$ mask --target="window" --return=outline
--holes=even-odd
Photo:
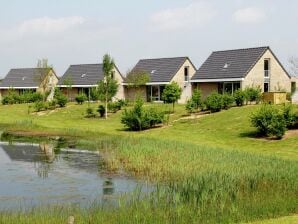
[[[269,83],[264,83],[264,92],[269,92]]]
[[[224,93],[227,93],[232,94],[233,92],[233,83],[224,83]]]
[[[270,60],[269,59],[265,59],[264,62],[264,77],[269,77],[270,65]]]
[[[112,79],[114,79],[115,75],[115,73],[116,72],[112,71],[111,76]]]
[[[149,102],[154,101],[161,101],[163,91],[164,91],[165,86],[154,85],[152,86],[147,86],[147,99]]]
[[[189,67],[184,67],[184,81],[187,82],[189,81]]]
[[[223,66],[223,69],[227,69],[230,65],[231,64],[227,63]]]
[[[81,75],[81,78],[83,78],[87,75],[85,73]]]
[[[230,94],[234,94],[234,93],[236,90],[241,88],[241,86],[240,82],[223,82],[218,84],[218,92],[221,94],[226,93]]]

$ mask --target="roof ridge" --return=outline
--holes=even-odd
[[[270,49],[270,47],[268,46],[262,46],[260,47],[253,47],[245,48],[233,49],[225,50],[213,51],[213,53],[217,52],[221,52],[236,51],[247,50],[258,49],[265,48],[266,49]]]
[[[87,64],[72,64],[69,66],[74,66],[87,65],[102,65],[102,63],[89,63]]]
[[[140,61],[143,60],[153,60],[168,59],[172,59],[185,58],[183,59],[188,58],[190,57],[186,56],[182,56],[180,57],[167,57],[153,58],[146,58],[140,59]]]
[[[53,69],[51,68],[42,68],[34,67],[30,67],[28,68],[12,68],[9,70],[24,70],[27,69],[25,70],[34,69]]]

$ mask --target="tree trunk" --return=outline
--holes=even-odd
[[[107,95],[106,93],[105,102],[105,119],[109,118],[108,117],[108,102]]]
[[[174,114],[175,103],[174,101],[173,104],[173,112]]]

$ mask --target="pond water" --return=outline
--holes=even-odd
[[[53,148],[47,145],[33,145],[17,144],[11,145],[0,142],[0,210],[5,210],[25,208],[52,204],[56,205],[58,204],[88,206],[94,202],[106,205],[116,204],[122,194],[128,195],[137,189],[143,193],[149,192],[153,189],[145,183],[124,175],[115,175],[107,174],[101,167],[102,160],[99,154],[76,151],[66,151],[62,150],[58,153],[54,153]]]

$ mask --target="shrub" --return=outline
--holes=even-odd
[[[276,108],[275,106],[264,104],[258,111],[251,116],[251,122],[254,127],[256,127],[259,133],[266,136],[274,136],[279,139],[283,136],[286,130],[287,126],[287,124],[283,113]]]
[[[293,106],[290,104],[285,105],[287,104],[285,104],[282,110],[284,119],[285,119],[286,125],[288,128],[292,128],[296,125],[297,119],[296,114],[295,114]]]
[[[223,99],[222,95],[214,92],[215,93],[211,93],[206,99],[205,102],[206,108],[212,112],[216,112],[220,111],[223,107]]]
[[[222,109],[228,109],[233,105],[234,101],[234,97],[230,94],[228,94],[226,93],[222,95]]]
[[[87,113],[86,117],[90,118],[91,117],[95,117],[94,111],[93,108],[89,107],[86,109],[86,115]]]
[[[33,102],[42,101],[44,97],[43,96],[41,93],[35,92],[33,93],[28,94],[29,96],[28,102]]]
[[[14,98],[9,95],[7,95],[2,98],[2,103],[3,105],[14,104],[15,103]]]
[[[57,105],[57,101],[58,100],[54,99],[50,101],[49,104],[49,108],[51,109],[55,109]]]
[[[61,107],[65,107],[68,101],[67,97],[61,93],[61,94],[56,95],[55,98],[57,100],[57,104]]]
[[[90,97],[92,101],[98,101],[99,99],[99,97],[98,92],[96,87],[92,87],[94,88],[91,88],[90,93]]]
[[[195,106],[195,102],[191,99],[187,101],[185,108],[188,113],[194,113],[196,111]]]
[[[180,98],[182,93],[182,89],[180,87],[176,82],[172,82],[171,84],[166,85],[162,94],[162,100],[166,103],[172,103],[173,107],[173,113],[174,111],[175,104]]]
[[[40,101],[38,101],[34,103],[34,107],[36,112],[41,112],[39,111],[45,110],[45,106],[46,108],[45,103],[46,102]]]
[[[160,112],[153,108],[149,109],[144,109],[143,106],[143,101],[139,99],[138,99],[135,104],[134,108],[130,110],[125,110],[122,117],[121,122],[130,130],[135,131],[139,131],[151,128],[157,125],[163,123],[164,119],[164,113]]]
[[[75,100],[77,103],[82,105],[86,100],[87,102],[87,96],[85,94],[81,93],[75,97]]]
[[[103,105],[99,105],[98,110],[97,108],[98,113],[99,111],[100,117],[104,117],[105,113],[105,107]]]
[[[237,106],[243,106],[245,99],[245,92],[240,89],[239,89],[235,91],[233,97],[234,95],[234,99]]]
[[[109,102],[108,105],[108,111],[114,113],[118,112],[117,111],[121,110],[121,106],[116,102]]]
[[[258,87],[247,87],[244,91],[245,95],[246,103],[251,102],[256,102],[257,104],[261,101],[262,97],[262,90]]]

